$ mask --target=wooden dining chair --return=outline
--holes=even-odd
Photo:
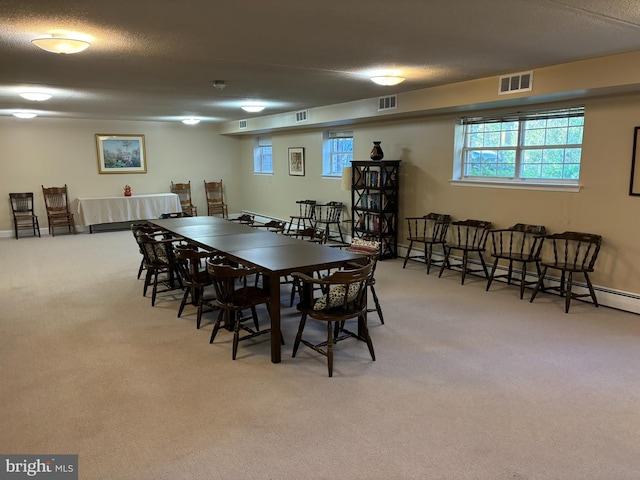
[[[181,275],[183,279],[184,293],[178,310],[177,317],[180,318],[183,312],[189,298],[191,298],[192,305],[196,306],[196,328],[200,329],[203,310],[205,305],[214,309],[213,300],[209,298],[205,298],[205,289],[213,284],[206,266],[206,261],[215,255],[211,252],[200,250],[195,246],[191,244],[175,245],[175,254],[180,266]]]
[[[316,200],[300,200],[296,201],[299,211],[297,215],[290,216],[290,221],[287,230],[289,234],[292,230],[296,231],[315,226],[314,219],[315,221]]]
[[[11,207],[12,211],[15,235],[15,239],[19,239],[19,230],[32,230],[34,238],[36,236],[41,237],[39,226],[38,217],[34,211],[34,196],[33,192],[27,192],[25,193],[9,193]]]
[[[462,221],[452,222],[448,232],[448,236],[444,247],[445,255],[439,273],[439,278],[446,268],[461,271],[461,283],[463,285],[467,274],[472,274],[481,273],[488,279],[488,270],[483,255],[486,249],[486,244],[491,226],[491,222],[480,220],[469,219]],[[478,256],[482,268],[474,268],[470,266],[469,257],[474,254]],[[451,252],[459,252],[463,257],[457,262],[452,262]]]
[[[342,244],[344,244],[344,237],[341,228],[341,217],[344,206],[343,202],[333,201],[323,205],[317,205],[316,214],[314,220],[316,228],[325,228],[327,241],[330,241],[336,239]],[[335,233],[336,230],[338,235],[332,235],[332,225]]]
[[[207,202],[208,216],[218,215],[221,214],[223,218],[228,218],[228,207],[224,200],[223,184],[222,179],[218,182],[210,182],[204,181],[205,190]]]
[[[366,343],[373,361],[375,361],[375,353],[367,325],[367,289],[373,265],[369,264],[358,269],[337,271],[323,278],[314,278],[298,271],[292,274],[299,284],[299,288],[302,293],[301,300],[297,308],[301,313],[301,317],[293,348],[292,357],[296,357],[300,343],[327,357],[328,375],[333,377],[334,345],[348,338],[355,338]],[[327,329],[326,340],[318,342],[302,337],[308,318],[325,323]],[[345,322],[351,319],[358,319],[357,332],[345,329]]]
[[[403,266],[405,268],[409,260],[416,261],[425,261],[427,272],[428,275],[432,264],[441,263],[433,260],[433,246],[439,246],[444,258],[444,246],[449,225],[451,221],[450,215],[432,212],[421,217],[407,217],[408,235],[407,239],[409,243]],[[414,244],[422,244],[424,248],[423,253],[418,255],[411,255]]]
[[[158,238],[145,234],[141,234],[137,236],[144,259],[144,266],[147,271],[143,288],[143,296],[147,295],[148,287],[152,286],[152,292],[151,305],[155,306],[156,297],[158,293],[166,292],[174,290],[178,288],[184,288],[178,259],[175,254],[174,245],[180,239],[170,238]]]
[[[270,333],[271,329],[260,329],[258,316],[256,307],[262,304],[267,305],[270,301],[269,294],[261,288],[249,284],[249,279],[258,273],[257,269],[234,266],[218,261],[207,260],[207,269],[215,289],[216,298],[213,303],[220,311],[210,338],[210,343],[214,342],[223,320],[227,318],[234,331],[232,351],[232,360],[236,359],[239,342]],[[253,322],[253,327],[247,324],[248,320]],[[246,315],[247,310],[250,314]]]
[[[595,234],[569,231],[545,236],[545,243],[550,243],[553,251],[553,257],[549,260],[542,260],[541,265],[542,270],[529,301],[532,302],[543,285],[548,270],[555,270],[560,272],[559,285],[554,286],[545,285],[544,291],[558,291],[561,297],[565,297],[565,313],[569,312],[571,300],[586,297],[590,297],[595,307],[599,306],[589,274],[594,272],[595,265],[602,243],[602,236]],[[573,291],[574,283],[574,274],[582,274],[586,283],[588,293],[577,293]]]
[[[520,299],[523,299],[525,287],[536,283],[541,273],[540,264],[540,254],[546,232],[545,226],[539,225],[532,225],[519,223],[509,228],[491,230],[490,235],[492,239],[491,253],[494,259],[493,265],[489,274],[486,289],[488,291],[494,279],[502,278],[506,280],[507,284],[512,285],[514,265],[520,264]],[[536,279],[532,281],[527,280],[527,265],[532,263],[536,269]],[[495,273],[500,261],[507,262],[507,273],[496,275]]]
[[[283,233],[286,225],[285,222],[277,220],[271,220],[263,224],[257,224],[255,223],[251,225],[255,228],[263,229],[262,228],[275,233]]]
[[[59,226],[66,226],[70,232],[76,233],[74,216],[69,209],[68,194],[67,186],[65,183],[64,187],[51,187],[45,188],[42,184],[42,188],[47,215],[49,233],[55,237],[55,228]]]
[[[193,205],[192,200],[190,184],[190,180],[186,183],[175,183],[172,181],[170,186],[171,192],[178,195],[180,200],[182,211],[191,216],[197,216],[197,207]]]

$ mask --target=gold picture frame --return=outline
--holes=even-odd
[[[116,134],[95,134],[96,142],[99,174],[108,174],[147,173],[147,167],[145,143],[145,135]]]

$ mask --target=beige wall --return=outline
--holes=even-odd
[[[433,211],[448,213],[457,219],[476,218],[490,220],[498,227],[506,227],[518,222],[544,224],[552,232],[570,230],[597,233],[604,237],[604,244],[593,279],[598,286],[640,294],[640,276],[636,273],[640,258],[640,247],[635,240],[640,237],[640,225],[632,219],[640,207],[640,197],[630,197],[628,193],[634,126],[639,125],[640,95],[627,95],[587,100],[581,175],[582,190],[576,193],[451,186],[455,115],[438,116],[380,124],[353,126],[356,159],[368,159],[373,140],[381,140],[386,159],[402,159],[400,216],[420,215]],[[349,193],[340,190],[340,182],[321,178],[321,159],[322,129],[297,133],[272,134],[274,151],[274,176],[252,176],[252,138],[243,138],[241,149],[241,172],[244,184],[243,209],[283,218],[294,213],[295,200],[304,198],[350,201]],[[289,177],[287,167],[287,147],[304,147],[306,152],[306,175],[302,177]],[[403,222],[399,241],[403,244],[406,233]]]
[[[214,133],[211,125],[204,124],[188,127],[179,123],[157,122],[125,122],[37,118],[30,120],[22,120],[11,117],[0,118],[0,192],[5,200],[5,208],[0,209],[0,231],[9,231],[13,229],[8,198],[8,192],[34,191],[37,213],[40,217],[41,227],[46,232],[46,218],[40,185],[55,186],[68,185],[70,197],[121,195],[125,184],[130,184],[134,194],[169,192],[170,182],[186,182],[191,180],[194,202],[200,212],[206,213],[206,201],[203,182],[223,179],[230,209],[240,208],[241,197],[238,191],[239,182],[234,170],[234,163],[238,156],[239,141],[231,137],[223,137]],[[147,174],[118,174],[100,175],[98,171],[95,138],[95,133],[145,134]]]

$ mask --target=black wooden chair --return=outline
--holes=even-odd
[[[419,217],[407,217],[408,231],[408,235],[407,240],[410,242],[407,251],[402,268],[405,268],[409,260],[416,261],[425,261],[427,269],[427,274],[429,274],[431,265],[441,263],[433,260],[433,247],[439,245],[444,257],[444,245],[451,218],[448,214],[432,213]],[[410,255],[414,244],[424,244],[424,253],[420,255]]]
[[[10,200],[12,211],[15,235],[15,239],[19,239],[19,230],[32,230],[34,238],[36,236],[41,237],[39,226],[38,217],[34,211],[34,196],[33,192],[27,192],[25,193],[9,193]]]
[[[370,291],[374,302],[374,308],[368,308],[367,312],[376,312],[382,324],[385,323],[381,307],[375,288],[375,271],[381,250],[381,245],[379,241],[371,239],[359,238],[354,238],[349,246],[344,250],[357,254],[366,256],[369,262],[372,266],[372,269],[368,285]]]
[[[496,229],[490,231],[492,239],[492,254],[494,261],[488,279],[486,289],[488,291],[494,279],[502,278],[506,279],[508,285],[511,285],[513,278],[513,264],[521,263],[520,276],[520,299],[523,299],[525,286],[537,283],[541,273],[540,264],[540,253],[546,233],[545,227],[540,225],[532,225],[519,223],[507,229]],[[536,266],[536,281],[527,281],[527,266],[530,262]],[[495,275],[500,260],[507,262],[507,273]]]
[[[315,226],[314,219],[315,221],[315,211],[317,202],[314,200],[300,200],[295,203],[298,204],[299,210],[298,215],[290,216],[290,221],[287,230],[289,234],[295,225],[295,230],[301,230],[306,228]]]
[[[286,225],[285,222],[277,220],[271,220],[266,223],[262,224],[258,224],[254,223],[251,225],[255,228],[264,229],[276,233],[283,233]]]
[[[216,261],[207,260],[207,270],[212,280],[215,290],[216,297],[213,304],[221,309],[211,335],[210,343],[214,342],[223,320],[227,319],[234,332],[232,354],[232,360],[236,359],[239,342],[270,333],[270,329],[260,329],[256,306],[261,304],[268,305],[270,298],[266,291],[256,286],[250,286],[247,278],[258,274],[257,269],[246,268],[242,266],[234,266]],[[245,323],[253,319],[253,328]],[[250,311],[250,315],[243,315],[245,311]],[[241,336],[241,329],[245,335]]]
[[[300,343],[327,357],[328,372],[329,377],[333,377],[333,348],[336,343],[351,337],[363,341],[367,344],[371,357],[375,361],[374,349],[367,325],[367,287],[373,266],[370,264],[354,270],[337,271],[328,276],[321,279],[313,278],[305,274],[297,272],[293,274],[302,293],[301,301],[297,308],[301,313],[301,317],[293,348],[292,357],[296,356]],[[307,318],[326,323],[327,327],[327,333],[326,340],[316,343],[302,338]],[[345,322],[354,318],[358,320],[358,329],[356,333],[345,328]],[[321,287],[320,292],[316,287]]]
[[[234,218],[228,218],[228,220],[240,223],[246,225],[253,226],[255,220],[254,219],[254,215],[248,214],[243,214],[239,216]]]
[[[148,287],[152,285],[152,292],[151,305],[154,306],[157,294],[174,290],[178,288],[184,288],[180,270],[179,262],[175,254],[174,243],[180,239],[168,238],[157,238],[144,234],[140,234],[136,238],[140,246],[144,259],[144,266],[147,270],[143,290],[143,295],[146,296]],[[158,289],[159,285],[164,288]]]
[[[197,307],[196,328],[200,329],[203,310],[204,306],[214,307],[211,299],[205,299],[205,289],[213,284],[211,278],[207,270],[205,262],[214,255],[210,252],[203,251],[192,245],[186,244],[175,246],[176,257],[180,263],[185,291],[178,312],[177,317],[181,317],[189,297],[191,297],[191,303]]]
[[[594,305],[598,307],[596,295],[589,276],[594,270],[596,260],[602,244],[602,236],[594,234],[577,232],[566,232],[546,236],[545,243],[551,243],[553,250],[553,259],[541,262],[542,271],[533,291],[530,302],[532,302],[543,285],[546,274],[549,269],[560,271],[560,282],[558,286],[545,285],[544,292],[551,290],[559,292],[560,296],[565,297],[565,313],[569,312],[571,299],[578,299],[584,297],[590,297]],[[576,293],[572,291],[574,284],[572,276],[577,273],[584,276],[588,293]]]
[[[317,205],[316,215],[314,219],[314,225],[318,228],[324,228],[326,231],[326,235],[327,241],[335,239],[344,245],[344,237],[341,228],[341,217],[344,206],[342,202],[332,201],[324,205]],[[334,231],[337,230],[337,236],[331,234],[331,226],[334,226]]]
[[[486,244],[491,223],[487,221],[470,219],[462,221],[452,222],[448,232],[448,237],[444,245],[445,255],[439,273],[440,278],[446,267],[447,268],[461,271],[461,284],[464,284],[466,274],[470,274],[483,273],[485,278],[488,278],[488,271],[483,255],[486,249]],[[479,258],[481,264],[481,268],[472,268],[469,264],[469,254],[476,254]],[[460,262],[452,263],[451,252],[459,251],[462,255]]]

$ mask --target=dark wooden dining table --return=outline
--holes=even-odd
[[[228,256],[231,260],[250,267],[256,267],[265,276],[265,285],[270,293],[269,309],[271,321],[271,362],[281,363],[281,326],[280,277],[297,271],[305,273],[339,267],[349,262],[362,262],[362,256],[335,248],[304,241],[276,233],[257,229],[218,217],[209,216],[161,219],[150,222],[207,250],[220,252]]]

